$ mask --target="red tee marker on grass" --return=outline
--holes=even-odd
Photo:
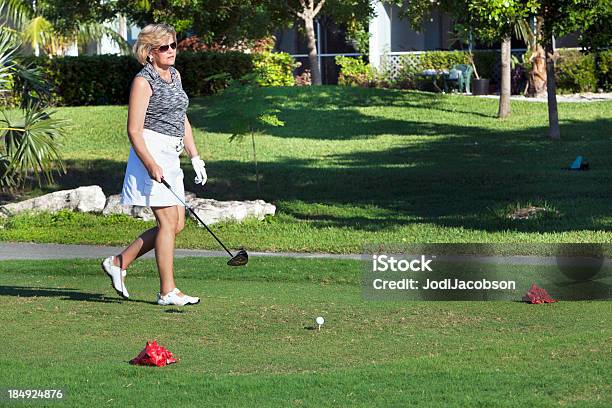
[[[156,339],[152,342],[147,342],[146,346],[140,353],[140,354],[129,362],[130,364],[139,365],[156,366],[161,367],[178,361],[173,357],[172,353],[163,347],[157,344]]]
[[[524,301],[533,304],[552,303],[557,301],[552,299],[549,295],[545,289],[538,287],[534,282],[530,289],[527,293],[522,299]]]

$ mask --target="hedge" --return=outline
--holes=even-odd
[[[130,86],[135,74],[141,69],[141,65],[132,56],[97,55],[93,56],[63,57],[50,58],[46,57],[28,57],[25,63],[30,63],[41,68],[46,78],[48,78],[54,88],[53,92],[55,104],[69,106],[117,104],[126,104],[129,98]],[[190,97],[210,94],[215,91],[215,81],[205,79],[216,74],[228,73],[232,79],[238,79],[253,70],[253,55],[239,52],[183,52],[177,55],[176,67],[181,74],[184,89]]]
[[[338,81],[338,85],[349,86],[361,86],[366,87],[371,85],[374,78],[374,71],[369,64],[368,64],[361,58],[354,58],[343,56],[335,56],[335,62],[340,68]]]
[[[282,52],[272,52],[267,51],[259,53],[253,54],[253,74],[255,83],[260,86],[291,86],[295,85],[295,80],[293,74],[294,69],[298,68],[301,64],[296,62],[290,54]]]
[[[612,91],[612,50],[607,50],[609,51],[604,51],[597,54],[596,58],[597,72],[597,76],[599,80],[599,86],[606,91]]]
[[[556,78],[557,88],[559,93],[569,93],[592,92],[597,91],[598,81],[595,62],[595,58],[593,54],[583,54],[579,51],[575,50],[566,50],[562,52],[559,52],[559,56],[556,62]]]
[[[593,54],[585,54],[577,50],[570,50],[560,49],[556,65],[556,74],[557,86],[559,93],[594,92],[601,88],[608,92],[612,89],[612,51],[604,51]],[[429,51],[416,54],[408,54],[402,55],[397,73],[393,78],[389,78],[389,74],[382,73],[377,75],[380,79],[378,86],[388,86],[404,88],[421,88],[425,85],[430,85],[431,81],[419,81],[419,74],[426,69],[449,69],[456,64],[465,64],[469,63],[468,53],[460,51]],[[480,77],[490,79],[494,85],[499,81],[500,60],[500,53],[494,50],[484,50],[482,51],[474,51],[474,62]],[[521,92],[527,80],[528,67],[517,66],[513,71],[513,83],[516,92]]]

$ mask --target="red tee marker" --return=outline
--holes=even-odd
[[[522,299],[524,301],[533,304],[552,303],[557,301],[552,299],[545,289],[538,287],[534,282],[530,289],[527,293]]]
[[[173,357],[172,353],[163,347],[157,344],[156,339],[152,342],[147,342],[145,348],[141,351],[139,355],[130,361],[130,364],[137,365],[142,365],[163,367],[165,365],[177,362],[177,360]]]

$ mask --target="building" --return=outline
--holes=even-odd
[[[383,56],[392,60],[403,54],[424,51],[453,49],[454,41],[451,34],[453,23],[450,17],[440,12],[434,12],[424,24],[419,32],[415,31],[406,20],[401,18],[402,9],[395,5],[388,4],[378,0],[371,0],[376,14],[369,24],[369,55],[365,56],[373,67],[380,67]],[[334,62],[334,58],[338,55],[357,56],[361,55],[347,40],[343,30],[324,17],[318,19],[316,34],[320,64],[324,83],[337,83],[338,69]],[[308,67],[306,40],[299,35],[294,28],[278,32],[276,50],[289,53],[302,63],[302,70]],[[578,47],[577,35],[570,35],[557,40],[556,46],[567,48]],[[473,49],[499,49],[501,44],[481,44],[475,43]],[[526,48],[524,44],[520,39],[513,39],[512,44],[513,49],[519,51]]]

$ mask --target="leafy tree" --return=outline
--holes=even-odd
[[[258,39],[271,35],[278,26],[286,25],[287,15],[282,13],[282,8],[271,6],[277,2],[269,0],[114,0],[116,11],[125,15],[129,20],[142,27],[150,23],[159,22],[165,22],[171,25],[176,29],[179,36],[196,35],[206,44],[215,44],[231,46],[246,39]]]
[[[413,27],[420,27],[423,22],[423,18],[434,9],[440,9],[450,14],[455,22],[455,29],[464,32],[468,32],[475,37],[487,42],[501,41],[501,78],[498,117],[503,118],[507,117],[510,113],[511,65],[511,37],[517,26],[534,12],[537,5],[537,0],[442,0],[438,1],[424,0],[412,0],[404,2],[407,17]]]
[[[84,43],[94,40],[98,40],[106,35],[114,41],[126,52],[130,49],[124,39],[114,30],[101,24],[105,20],[109,19],[113,16],[114,10],[102,1],[94,1],[76,0],[72,1],[60,0],[41,0],[37,1],[17,0],[6,0],[0,6],[0,16],[5,16],[8,23],[0,25],[0,30],[10,33],[19,41],[30,45],[37,55],[41,51],[49,55],[61,55],[71,46],[75,43]]]
[[[588,26],[583,31],[580,39],[582,47],[589,51],[594,51],[612,46],[612,0],[603,0],[596,2],[592,10],[592,17]]]
[[[297,21],[302,22],[298,26],[307,38],[311,70],[314,84],[321,84],[320,68],[318,64],[314,26],[315,19],[323,15],[327,16],[338,25],[346,27],[350,37],[363,47],[366,42],[366,30],[369,19],[374,12],[369,0],[210,0],[140,0],[136,2],[127,0],[116,0],[117,10],[127,16],[132,21],[141,26],[158,21],[164,21],[174,26],[180,36],[194,34],[207,44],[232,45],[245,40],[253,40],[271,35],[278,29],[292,26]]]
[[[371,2],[367,0],[289,0],[285,2],[285,10],[289,12],[291,17],[301,20],[303,26],[301,27],[305,34],[307,39],[308,55],[311,72],[313,85],[319,85],[322,83],[321,78],[321,71],[318,63],[316,41],[314,27],[314,23],[315,19],[319,14],[323,14],[328,17],[338,25],[344,26],[348,29],[349,37],[353,37],[361,45],[360,48],[364,48],[365,39],[363,33],[365,32],[364,28],[372,17],[374,12]]]
[[[511,75],[511,39],[518,26],[534,13],[537,7],[537,0],[468,0],[466,5],[468,12],[468,23],[478,37],[486,41],[492,41],[501,40],[501,71],[500,96],[498,117],[503,118],[507,117],[510,113]]]
[[[540,0],[536,14],[543,19],[542,34],[546,56],[549,129],[549,138],[554,139],[560,139],[560,133],[556,95],[556,84],[554,75],[556,58],[553,43],[555,37],[560,37],[579,30],[588,32],[595,26],[601,22],[600,12],[606,8],[609,16],[610,0]],[[602,46],[599,39],[591,43],[592,47],[597,48]]]
[[[413,27],[420,27],[424,17],[434,8],[438,8],[451,14],[457,23],[467,23],[477,35],[484,39],[505,38],[505,57],[508,53],[508,39],[513,28],[524,25],[523,21],[531,17],[536,17],[539,30],[538,37],[543,42],[546,55],[546,86],[548,98],[549,124],[549,137],[555,139],[560,138],[556,97],[556,85],[554,75],[555,56],[553,46],[553,39],[577,31],[583,31],[583,42],[590,50],[610,46],[610,20],[605,17],[612,15],[611,0],[442,0],[435,1],[427,0],[410,0],[406,5],[406,14]],[[587,35],[601,27],[601,34],[590,37]],[[500,117],[503,113],[503,98],[500,98]],[[399,0],[390,0],[394,3],[404,4]],[[502,81],[507,81],[507,75],[502,75]],[[503,82],[502,87],[502,95],[506,92]],[[503,62],[502,68],[508,64]]]
[[[501,6],[505,7],[504,16],[509,16],[506,22],[515,25],[531,16],[536,16],[538,24],[538,36],[544,44],[544,49],[546,56],[546,83],[548,102],[549,124],[549,137],[553,139],[560,139],[560,134],[556,96],[555,67],[555,56],[553,44],[554,39],[579,30],[588,32],[592,27],[601,21],[601,13],[606,8],[609,14],[610,0],[466,0],[470,14],[471,25],[479,30],[481,35],[486,35],[486,28],[505,33],[502,27],[488,26],[487,22],[491,21],[490,13]],[[602,43],[590,42],[596,47],[600,47]],[[508,13],[511,7],[513,12]]]

